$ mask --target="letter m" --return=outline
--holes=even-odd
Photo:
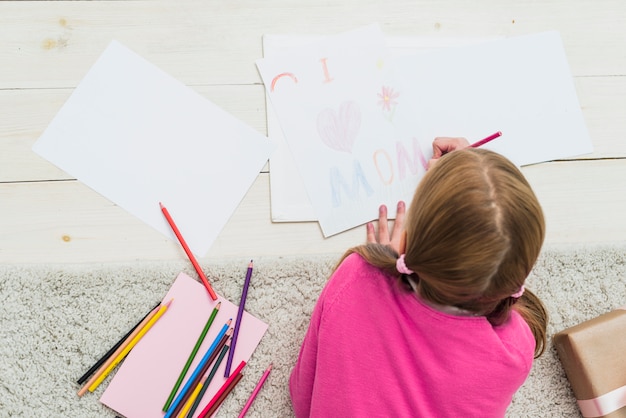
[[[351,200],[355,200],[359,197],[361,186],[367,196],[373,195],[373,190],[366,179],[362,168],[359,162],[356,159],[353,164],[352,183],[351,185],[348,184],[339,170],[336,166],[330,169],[330,182],[332,197],[332,203],[333,207],[339,207],[342,202],[342,192]]]

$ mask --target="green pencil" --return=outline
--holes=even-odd
[[[171,392],[162,410],[166,412],[169,408],[189,368],[199,349],[219,310],[221,305],[221,300],[213,310],[198,339],[192,351]]]

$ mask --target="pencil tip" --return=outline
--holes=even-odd
[[[175,299],[173,298],[172,298],[164,305],[169,308],[169,307],[173,301]]]
[[[165,207],[164,206],[162,202],[159,202],[160,209],[161,208]]]

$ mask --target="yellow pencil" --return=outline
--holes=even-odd
[[[94,383],[89,386],[89,391],[93,392],[108,375],[125,357],[130,351],[166,311],[170,305],[173,299],[162,305],[156,313],[150,320],[115,359],[111,363],[98,378]]]
[[[134,338],[145,326],[154,316],[158,312],[160,305],[152,310],[142,321],[135,329],[125,340],[123,344],[110,356],[84,385],[78,392],[78,396],[83,396],[88,390],[88,389],[99,377],[108,367],[113,361],[128,345]]]
[[[200,381],[196,387],[182,409],[181,410],[178,416],[185,418],[187,414],[198,395],[203,385]]]

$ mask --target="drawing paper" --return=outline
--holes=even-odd
[[[272,221],[277,222],[310,221],[317,221],[317,217],[306,192],[305,186],[283,133],[278,116],[268,94],[266,95],[267,111],[268,136],[278,145],[270,158],[270,175],[271,211]],[[473,44],[484,41],[484,39],[432,38],[420,38],[385,36],[388,52],[393,57],[447,47]],[[265,58],[271,58],[309,45],[327,38],[327,36],[311,35],[291,35],[269,34],[263,36],[263,50]],[[389,207],[389,217],[395,217],[395,203]]]
[[[426,159],[431,157],[430,145],[436,136],[463,136],[474,142],[499,130],[503,132],[503,137],[484,146],[502,153],[520,165],[525,165],[592,152],[592,146],[584,121],[560,38],[556,31],[523,37],[493,40],[454,40],[386,37],[392,60],[385,75],[387,83],[396,85],[398,106],[393,120],[395,135],[405,141],[409,137],[418,139]],[[292,149],[287,146],[286,129],[298,107],[279,106],[268,88],[268,130],[270,137],[279,140],[279,147],[270,160],[272,215],[274,221],[318,220],[311,197],[289,191],[307,189],[307,179],[302,178],[302,167]],[[321,37],[273,35],[264,37],[264,55],[271,60],[281,56],[281,52],[290,51],[291,62],[300,58],[292,47],[315,49],[310,46],[321,41]],[[369,220],[375,218],[379,203],[386,203],[392,214],[397,200],[408,198],[394,193],[387,201],[380,201],[372,207],[361,205],[355,211],[352,226],[357,226],[359,215],[369,211]],[[323,182],[319,172],[311,175]]]
[[[398,83],[406,94],[407,108],[411,109],[411,114],[398,114],[399,118],[412,118],[420,131],[420,140],[430,140],[437,136],[464,136],[472,143],[500,130],[503,136],[481,147],[491,149],[504,155],[520,166],[590,153],[593,149],[577,96],[573,80],[559,33],[552,31],[471,45],[398,57],[394,62],[394,74]]]
[[[166,206],[192,251],[199,256],[205,255],[266,162],[275,145],[268,139],[116,41],[112,41],[78,86],[33,147],[34,151],[171,239],[177,240],[159,208],[159,201]]]
[[[215,305],[221,301],[221,307],[180,388],[182,389],[211,344],[228,319],[232,318],[233,328],[239,307],[219,295],[218,301],[212,301],[202,284],[181,272],[162,301],[165,303],[173,298],[173,302],[165,313],[136,345],[119,368],[100,399],[102,403],[128,418],[160,417],[164,414],[161,410],[189,356]],[[233,365],[237,365],[243,360],[247,362],[269,326],[244,310],[233,360]],[[226,380],[223,376],[226,363],[224,359],[196,412],[198,415]]]
[[[393,120],[396,106],[401,95],[388,78],[389,59],[384,37],[376,25],[327,38],[290,52],[256,61],[292,156],[325,237],[332,235],[368,221],[381,203],[393,204],[392,197],[411,198],[419,173],[425,171],[422,145]]]

